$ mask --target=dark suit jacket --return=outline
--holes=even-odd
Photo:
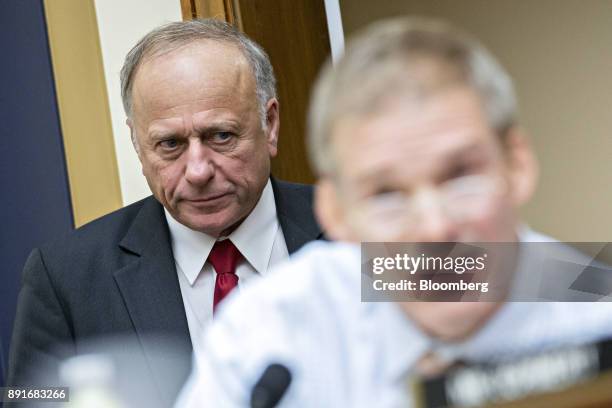
[[[170,404],[187,376],[190,366],[192,347],[163,208],[155,198],[149,197],[75,230],[64,238],[32,251],[25,267],[10,351],[8,385],[27,385],[29,381],[29,369],[43,365],[53,367],[64,355],[54,351],[55,346],[62,343],[68,346],[67,354],[82,353],[88,340],[99,336],[124,335],[138,345],[157,389],[162,391],[161,399]],[[306,243],[322,236],[312,212],[312,187],[281,182],[272,180],[279,222],[290,254]],[[174,338],[176,351],[172,354],[160,355],[157,335]],[[168,363],[177,358],[181,364],[181,372],[170,381],[162,375],[168,368]]]

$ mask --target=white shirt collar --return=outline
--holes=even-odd
[[[231,233],[229,237],[245,258],[259,274],[265,274],[268,270],[271,255],[274,242],[277,232],[280,227],[278,221],[275,200],[271,182],[269,179],[257,204],[250,214],[241,224],[238,228]]]
[[[268,180],[259,200],[254,208],[244,221],[228,237],[254,269],[260,274],[265,274],[267,271],[274,241],[279,227],[274,196],[270,180]],[[166,209],[165,214],[169,227],[173,253],[175,261],[187,279],[191,287],[200,273],[216,239],[208,234],[193,230],[175,220]]]

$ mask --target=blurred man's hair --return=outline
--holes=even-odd
[[[266,128],[266,105],[269,100],[276,97],[276,79],[268,56],[262,47],[232,26],[224,22],[213,19],[202,19],[169,23],[153,30],[143,37],[128,53],[121,71],[121,91],[124,109],[128,117],[132,117],[132,88],[136,72],[143,62],[149,59],[172,51],[189,44],[203,40],[211,40],[235,45],[243,54],[251,67],[256,83],[256,90],[262,123],[262,127]]]
[[[480,97],[489,123],[496,132],[502,135],[515,123],[517,113],[516,100],[511,78],[490,53],[477,41],[467,34],[441,21],[417,18],[404,17],[375,23],[365,28],[348,42],[344,56],[333,66],[329,59],[321,72],[313,91],[308,120],[308,145],[313,167],[319,175],[332,174],[335,168],[329,137],[335,123],[341,118],[362,116],[374,113],[389,99],[403,97],[422,99],[453,86],[466,85],[475,90]]]

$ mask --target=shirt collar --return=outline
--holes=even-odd
[[[379,331],[384,333],[383,348],[393,357],[389,362],[391,372],[398,378],[408,375],[412,372],[420,360],[432,346],[432,340],[418,328],[416,324],[410,320],[402,309],[399,303],[392,302],[386,304],[389,309],[382,320],[385,322],[383,328]]]
[[[166,209],[165,214],[169,228],[174,258],[179,270],[184,274],[192,287],[201,270],[216,240],[215,238],[207,234],[193,230],[175,220]]]
[[[263,275],[267,272],[275,239],[279,228],[275,200],[271,182],[269,179],[256,206],[249,215],[229,237],[234,244],[240,251],[243,256],[258,273]]]
[[[274,242],[279,225],[277,220],[274,196],[270,180],[269,179],[255,207],[243,222],[228,237],[240,251],[244,257],[259,274],[266,274]],[[192,286],[200,273],[216,239],[210,235],[190,229],[173,218],[166,209],[165,214],[169,228],[174,258],[179,268]]]

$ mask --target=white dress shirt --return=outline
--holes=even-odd
[[[166,210],[166,217],[169,227],[173,253],[192,343],[196,354],[200,351],[201,342],[200,338],[206,326],[212,318],[214,290],[216,275],[213,266],[206,260],[216,240],[215,238],[201,232],[195,231],[179,223]],[[246,259],[236,267],[236,273],[239,277],[238,286],[235,290],[239,291],[243,284],[252,278],[267,274],[275,264],[289,256],[283,233],[278,221],[274,196],[270,179],[266,185],[258,202],[247,218],[228,237]]]
[[[251,389],[269,364],[278,363],[285,365],[292,373],[292,382],[281,402],[281,407],[409,407],[413,404],[407,380],[420,358],[430,351],[449,360],[461,358],[465,361],[489,361],[568,345],[579,344],[612,336],[612,303],[506,303],[476,335],[462,343],[445,344],[427,337],[404,314],[395,302],[361,302],[360,251],[359,245],[317,242],[309,244],[264,281],[257,282],[220,307],[219,317],[209,328],[204,340],[207,353],[196,356],[196,367],[177,402],[176,407],[248,407]]]

